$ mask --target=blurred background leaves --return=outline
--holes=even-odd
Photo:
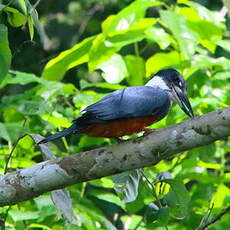
[[[230,78],[229,5],[228,1],[199,0],[195,1],[181,0],[156,1],[152,0],[82,0],[56,1],[52,0],[40,1],[17,0],[13,1],[1,0],[0,5],[0,161],[0,170],[3,175],[7,158],[19,136],[28,133],[47,135],[69,126],[72,120],[80,116],[80,111],[86,106],[93,103],[114,90],[129,86],[145,84],[153,73],[163,68],[175,68],[181,72],[188,82],[188,90],[195,113],[199,115],[229,106],[230,96]],[[144,175],[138,171],[119,175],[114,178],[108,177],[72,186],[67,189],[72,200],[73,213],[76,218],[72,221],[65,219],[52,202],[48,193],[30,201],[24,202],[9,208],[1,208],[1,218],[6,218],[6,229],[52,229],[56,230],[67,229],[178,229],[183,230],[196,229],[213,201],[212,215],[219,213],[222,208],[230,205],[230,146],[227,140],[185,152],[179,156],[143,170]],[[50,144],[53,153],[58,157],[114,143],[114,140],[77,135],[62,139]],[[8,172],[27,167],[43,160],[41,152],[35,147],[31,138],[27,136],[19,141],[10,161]],[[159,128],[182,121],[186,116],[175,105],[167,117],[152,127]],[[227,215],[209,229],[229,229],[230,215]]]

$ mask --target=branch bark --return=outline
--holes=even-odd
[[[175,125],[170,126],[140,138],[122,143],[95,149],[88,151],[75,154],[70,156],[49,160],[32,166],[0,177],[0,206],[11,205],[22,201],[31,199],[49,191],[62,188],[73,184],[91,180],[133,169],[140,168],[156,164],[163,159],[172,158],[175,154],[197,147],[206,145],[218,140],[226,139],[230,134],[230,107],[224,109],[209,113]]]

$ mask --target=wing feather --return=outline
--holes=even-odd
[[[126,118],[138,117],[158,114],[160,119],[161,119],[160,115],[164,117],[167,113],[169,109],[170,105],[170,101],[167,92],[158,88],[153,88],[149,86],[138,86],[134,87],[129,87],[124,89],[118,90],[110,94],[103,98],[99,101],[89,106],[84,109],[85,113],[85,116],[89,116],[89,114],[95,118],[104,121]],[[84,117],[84,113],[83,115],[82,119]]]

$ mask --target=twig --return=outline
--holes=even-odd
[[[25,136],[27,135],[25,134],[21,136],[20,136],[15,143],[12,148],[8,157],[7,157],[5,166],[4,170],[4,174],[6,174],[8,170],[8,165],[10,160],[17,145],[20,140]]]
[[[10,160],[17,145],[20,140],[25,136],[27,135],[25,134],[23,135],[18,137],[17,141],[15,142],[12,148],[8,157],[7,157],[5,166],[4,170],[4,174],[6,174],[8,170],[8,165]],[[28,118],[25,118],[22,126],[22,129],[24,129],[27,119]]]
[[[204,230],[209,226],[212,224],[213,224],[222,218],[222,215],[223,217],[226,213],[230,212],[230,206],[224,209],[222,209],[222,210],[218,215],[214,217],[209,221],[208,221],[204,224],[203,224],[196,229],[197,230]]]
[[[159,199],[155,190],[155,187],[154,186],[144,173],[141,169],[141,172],[142,176],[146,179],[147,183],[151,186],[152,190],[152,194],[156,200],[156,202],[161,209],[162,205]]]

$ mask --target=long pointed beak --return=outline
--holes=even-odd
[[[180,107],[185,113],[186,114],[190,117],[194,117],[194,115],[192,107],[190,103],[187,95],[178,88],[177,87],[173,87],[173,88],[175,92],[177,97],[176,98],[178,103]]]

